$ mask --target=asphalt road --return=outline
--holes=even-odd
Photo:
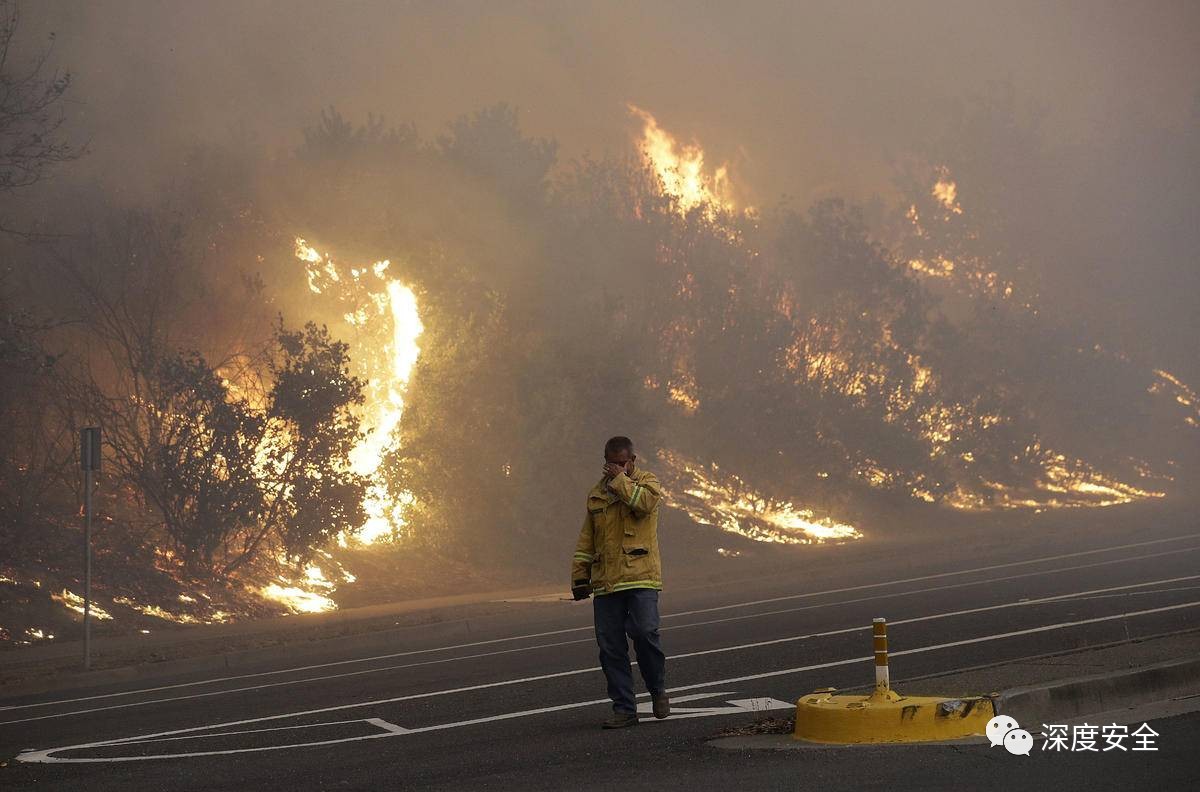
[[[1112,537],[992,550],[985,559],[962,546],[926,563],[877,561],[849,578],[799,581],[780,575],[662,596],[663,634],[675,715],[616,732],[598,729],[608,710],[586,603],[529,603],[523,620],[453,645],[410,643],[384,655],[332,650],[318,662],[289,658],[286,649],[271,663],[221,679],[189,677],[0,701],[0,789],[178,790],[427,789],[771,789],[1042,788],[1195,788],[1200,779],[1194,748],[1200,739],[1200,715],[1181,716],[1151,723],[1160,735],[1155,752],[1011,756],[985,746],[938,746],[774,752],[730,752],[705,745],[719,730],[751,721],[776,706],[782,718],[799,695],[818,687],[854,688],[872,681],[870,623],[878,615],[888,617],[894,682],[907,678],[1200,627],[1200,533],[1139,531],[1118,541]]]

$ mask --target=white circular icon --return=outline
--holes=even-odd
[[[1032,735],[1024,729],[1017,728],[1008,732],[1003,739],[1003,745],[1009,753],[1016,755],[1028,755],[1032,749],[1033,741]]]
[[[998,715],[989,720],[985,728],[985,732],[990,742],[992,748],[1003,743],[1005,735],[1011,731],[1019,728],[1019,724],[1012,717],[1004,715]]]

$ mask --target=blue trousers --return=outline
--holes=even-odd
[[[600,663],[607,680],[608,694],[612,700],[614,712],[633,713],[637,710],[634,691],[634,684],[626,636],[632,639],[640,671],[648,691],[655,694],[665,692],[665,656],[661,647],[659,633],[658,591],[653,589],[630,589],[594,597],[594,620]]]

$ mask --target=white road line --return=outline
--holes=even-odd
[[[295,730],[334,726],[344,726],[348,724],[368,722],[375,719],[353,719],[349,720],[334,721],[278,727],[197,734],[186,739],[208,739],[212,738]],[[173,741],[179,739],[175,737],[162,737],[137,741],[140,743],[148,743]]]
[[[415,650],[260,672],[102,694],[3,707],[0,710],[17,710],[120,697],[333,667],[486,645],[593,630],[591,625]],[[825,604],[783,609],[666,627],[663,629],[678,629],[799,611],[819,607],[836,606],[872,600],[884,596],[902,596],[1052,574],[1200,550],[1199,546],[1180,549],[989,579],[871,596]],[[1181,536],[1010,563],[844,588],[800,594],[766,600],[665,614],[663,620],[702,613],[790,599],[813,597],[831,593],[878,587],[965,574],[992,569],[1024,565],[1200,537],[1200,533]],[[419,663],[372,669],[367,672],[349,672],[343,675],[331,675],[214,692],[210,694],[197,694],[193,697],[253,690],[287,684],[298,684],[313,681],[428,664]],[[447,659],[445,662],[582,642],[589,640],[584,639]],[[135,703],[128,706],[179,699],[170,698]]]
[[[408,734],[410,730],[379,718],[368,718],[364,721],[393,734]]]
[[[893,625],[915,623],[1008,608],[1017,608],[1060,601],[1068,601],[1071,597],[1106,593],[1186,580],[1200,579],[1199,574],[1071,593],[927,615],[891,621]],[[215,691],[50,714],[0,722],[0,726],[138,706],[207,697],[227,693],[255,690],[297,683],[293,680],[228,691]],[[666,659],[676,660],[743,650],[864,631],[870,629],[870,624],[716,648],[671,655]],[[502,686],[597,671],[599,666],[574,670],[450,690],[413,694],[408,698],[421,698],[491,687]],[[446,662],[446,660],[435,660],[380,669],[373,669],[309,678],[301,681],[318,681],[355,675]],[[556,644],[483,653],[473,657],[481,657],[580,642],[570,641]]]
[[[904,650],[889,652],[891,657],[927,652],[947,648],[984,642],[1101,622],[1171,611],[1200,606],[1200,600],[1168,606],[1097,617],[1036,627]],[[790,674],[805,671],[874,660],[871,654],[859,658],[769,672],[671,688],[670,692],[706,687],[716,684],[728,684]]]
[[[1022,600],[1012,602],[904,619],[890,620],[889,625],[908,624],[1015,607],[1024,607],[1062,601],[1066,601],[1075,596],[1104,593],[1184,580],[1200,579],[1200,575],[1189,576],[1093,590],[1064,595]],[[671,656],[667,659],[680,659],[730,651],[774,645],[819,637],[826,637],[870,630],[872,625],[863,625],[854,627],[796,636],[791,636],[728,647],[703,650]],[[893,656],[900,653],[890,652]]]
[[[1200,546],[1191,548],[1179,549],[1127,558],[1109,560],[999,577],[902,591],[877,594],[838,601],[834,603],[824,603],[757,612],[740,616],[722,618],[671,626],[663,629],[675,629],[716,624],[774,615],[793,613],[806,610],[861,603],[884,598],[890,598],[984,585],[1077,570],[1125,563],[1131,560],[1140,560],[1164,556],[1175,556],[1182,553],[1200,550]]]
[[[192,735],[183,739],[204,736],[193,733],[211,729],[222,728],[402,701],[428,694],[410,696],[262,717],[96,742],[23,752],[15,757],[18,761],[49,763],[82,763],[144,761],[157,759],[225,755],[327,745],[450,729],[608,703],[606,698],[520,711],[410,729],[400,733],[391,732],[331,740],[160,755],[62,758],[52,754],[68,751],[136,744],[181,735]],[[909,655],[1119,619],[1124,619],[1200,606],[1200,600],[1167,606],[1047,625],[892,652],[893,656]],[[868,662],[872,656],[863,656],[669,688],[672,693]],[[468,690],[494,686],[502,682],[461,689]],[[535,677],[540,679],[563,674]]]
[[[11,721],[0,722],[3,725],[154,704],[237,693],[250,692],[288,685],[301,684],[445,663],[556,647],[581,643],[591,643],[591,639],[576,639],[496,651],[471,654],[449,658],[400,664],[368,669],[242,687],[104,706],[58,713],[52,713]],[[837,606],[878,599],[882,597],[895,597],[953,588],[978,585],[1082,568],[1122,563],[1125,559],[1107,561],[1040,572],[1026,573],[999,578],[879,595],[875,595],[840,601]],[[721,623],[766,615],[773,615],[829,606],[824,604],[819,604],[726,618],[691,623],[663,629],[677,629]],[[758,644],[763,645],[853,632],[866,627],[853,627],[834,631],[775,639]],[[1139,559],[1163,555],[1172,555],[1200,548],[1196,547],[1137,557]],[[1025,600],[987,608],[1010,607],[1030,604],[1034,601]],[[1154,584],[1161,581],[1148,581],[1129,586],[1135,588]],[[18,707],[23,709],[68,701],[25,705]],[[702,654],[729,650],[717,649],[698,653]],[[1096,592],[1086,591],[1074,593],[1078,596]],[[105,698],[110,696],[96,696],[85,699]],[[688,657],[697,653],[673,656]],[[947,615],[959,615],[958,611]],[[938,616],[920,618],[938,618]]]
[[[1154,589],[1147,591],[1137,591],[1091,596],[1086,596],[1072,597],[1070,601],[1081,600],[1105,599],[1110,598],[1152,595],[1156,594],[1183,591],[1193,591],[1200,590],[1200,586],[1188,586],[1186,587],[1175,587],[1159,589]]]
[[[1195,533],[1182,536],[1076,552],[1023,561],[1019,561],[901,579],[880,583],[865,584],[802,594],[791,595],[681,612],[672,615],[677,616],[716,611],[834,593],[840,593],[902,583],[916,582],[987,571],[1063,559],[1071,558],[1182,540],[1197,537],[1200,533]]]
[[[493,656],[580,643],[590,643],[592,639],[578,639],[547,644],[466,655],[458,657],[424,661],[305,678],[297,680],[288,680],[245,687],[130,702],[57,713],[52,713],[9,721],[0,721],[0,726],[77,715],[148,705],[203,698],[222,695],[255,691],[296,684],[317,682],[424,666],[441,664],[458,660],[476,659]]]

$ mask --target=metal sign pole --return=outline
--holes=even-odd
[[[84,670],[90,670],[90,648],[91,572],[92,515],[93,475],[100,467],[100,450],[101,436],[99,427],[84,427],[81,432],[81,466],[84,472],[84,505],[85,521],[84,544],[84,609],[83,613],[84,651]]]
[[[92,505],[93,472],[90,468],[85,470],[85,574],[84,597],[84,670],[90,670],[90,615],[91,581]]]

